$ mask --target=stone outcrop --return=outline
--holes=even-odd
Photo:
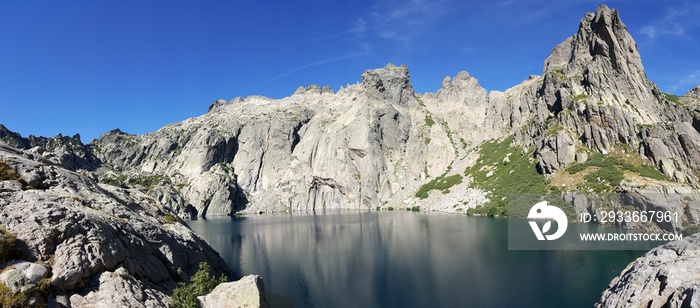
[[[248,307],[252,308],[259,307],[269,307],[265,299],[263,282],[260,276],[254,275],[248,275],[235,282],[223,283],[219,285],[207,295],[198,297],[201,304],[202,308],[233,307]]]
[[[626,267],[618,277],[614,278],[595,306],[600,308],[611,307],[700,307],[700,240],[700,235],[694,235],[653,249]]]
[[[50,285],[49,301],[77,307],[91,307],[100,303],[122,304],[131,307],[163,307],[169,304],[169,294],[176,285],[180,268],[186,276],[195,273],[200,262],[208,262],[216,272],[232,277],[233,274],[218,254],[182,222],[155,200],[135,189],[126,189],[98,183],[91,178],[69,170],[51,160],[28,151],[15,148],[0,142],[0,160],[19,173],[26,185],[14,180],[0,181],[0,226],[16,236],[15,247],[23,256],[4,265],[5,271],[0,280],[17,292],[35,286],[45,277]]]

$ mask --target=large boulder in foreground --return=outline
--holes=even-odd
[[[256,275],[248,275],[237,281],[219,284],[212,292],[204,296],[197,297],[202,307],[205,308],[230,307],[268,307],[264,294],[264,288],[262,278]]]
[[[679,241],[672,242],[653,249],[632,263],[617,277],[612,281],[596,306],[600,308],[607,307],[700,307],[700,233]]]

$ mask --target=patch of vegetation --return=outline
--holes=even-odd
[[[424,102],[423,102],[421,98],[417,97],[416,98],[416,99],[420,106],[421,105],[423,107],[425,107],[426,106]]]
[[[170,224],[174,223],[178,220],[177,219],[174,215],[170,213],[166,213],[165,216],[165,223]],[[238,214],[237,212],[236,214]]]
[[[9,287],[4,284],[5,283],[0,283],[0,306],[5,307],[23,307],[27,306],[27,301],[28,303],[30,297],[28,292],[24,292],[12,293]],[[36,307],[41,307],[37,305]]]
[[[413,206],[412,208],[411,206],[411,211],[416,212],[420,212],[420,206]]]
[[[622,179],[624,175],[620,178],[620,174],[623,174],[623,170],[629,171],[637,174],[643,177],[661,181],[669,181],[667,177],[653,166],[647,164],[636,162],[632,159],[627,158],[620,155],[595,153],[584,163],[581,164],[575,163],[566,169],[568,173],[573,174],[580,172],[589,167],[599,167],[600,169],[583,177],[587,183],[583,184],[596,191],[603,191],[610,190],[619,184],[618,178]],[[605,188],[596,183],[598,177],[606,181],[613,186]]]
[[[142,175],[144,176],[139,176],[128,180],[128,183],[132,185],[139,185],[143,187],[147,190],[151,190],[152,188],[165,182],[169,182],[168,178],[162,175]]]
[[[559,79],[562,81],[567,81],[568,79],[564,74],[562,69],[560,68],[553,70],[554,75]]]
[[[460,138],[460,142],[462,147],[462,149],[466,149],[468,147],[468,143],[463,139],[465,138]]]
[[[435,122],[430,114],[427,114],[425,117],[425,124],[430,127],[435,124]]]
[[[556,136],[557,132],[559,131],[563,131],[564,129],[565,128],[560,125],[556,124],[549,127],[548,128],[546,132],[547,135],[552,137]]]
[[[12,234],[3,227],[0,227],[0,234],[2,234],[2,237],[0,237],[0,263],[4,263],[10,260],[13,254],[15,246],[16,239],[16,235]]]
[[[574,95],[573,100],[577,102],[580,101],[584,101],[592,96],[588,95],[589,94],[579,94],[575,96]]]
[[[593,172],[589,173],[584,176],[585,183],[583,188],[589,188],[595,192],[613,192],[620,183],[624,178],[624,173],[616,166],[605,168],[601,168]]]
[[[482,207],[467,210],[468,215],[507,216],[507,206],[509,196],[524,194],[545,194],[548,189],[548,180],[537,172],[535,160],[530,159],[532,153],[524,154],[522,147],[510,147],[514,138],[511,136],[500,142],[496,141],[483,143],[479,152],[480,158],[475,165],[465,170],[465,175],[472,176],[472,186],[489,192],[488,196],[490,201]],[[509,157],[510,163],[502,164],[505,157]]]
[[[427,137],[425,139],[425,143],[428,144],[430,144],[431,140],[431,138]]]
[[[386,209],[389,211],[394,211],[394,208],[390,206]]]
[[[33,288],[15,293],[11,292],[10,288],[3,283],[0,283],[0,307],[13,308],[26,307],[35,308],[45,307],[47,295],[50,293],[51,289],[50,278],[44,278],[38,282]]]
[[[438,190],[443,191],[447,190],[453,186],[462,183],[463,176],[459,174],[454,174],[456,175],[448,176],[442,175],[437,177],[425,184],[420,187],[416,193],[415,196],[421,199],[426,199],[429,195],[429,191],[434,190]]]
[[[680,104],[680,98],[679,96],[667,93],[664,93],[665,99],[671,102],[676,104]]]
[[[208,263],[202,261],[199,265],[199,270],[190,278],[189,283],[179,282],[178,287],[173,290],[172,301],[172,307],[176,308],[181,307],[185,308],[200,307],[200,303],[196,297],[205,295],[209,293],[220,283],[226,282],[226,278],[222,275],[218,277],[211,275],[211,269]],[[181,269],[178,269],[178,274],[182,274]]]
[[[698,233],[700,233],[700,226],[696,225],[689,225],[691,226],[687,226],[682,232],[683,236],[689,236]]]
[[[4,161],[0,160],[0,181],[11,180],[20,181],[21,179],[20,175],[13,169],[4,162]]]
[[[127,180],[127,179],[126,175],[122,174],[118,174],[120,175],[106,177],[101,181],[109,185],[120,187],[124,187]]]

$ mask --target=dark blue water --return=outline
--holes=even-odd
[[[455,215],[397,212],[351,212],[331,214],[298,216],[261,216],[190,221],[190,226],[218,251],[239,275],[260,274],[264,280],[268,301],[275,307],[592,307],[611,279],[645,251],[509,251],[507,243],[507,221],[503,220]]]

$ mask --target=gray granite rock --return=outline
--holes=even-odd
[[[152,303],[146,306],[158,307],[167,302],[169,293],[175,286],[174,280],[180,267],[186,275],[195,274],[200,262],[208,262],[215,272],[232,276],[230,269],[215,251],[179,220],[167,219],[165,208],[151,197],[134,189],[125,189],[97,183],[92,179],[58,165],[49,160],[9,146],[0,141],[0,159],[23,176],[32,176],[32,182],[40,183],[37,189],[16,189],[16,181],[4,182],[0,194],[3,204],[0,208],[0,225],[18,238],[15,245],[30,262],[12,262],[5,265],[13,268],[6,271],[0,279],[14,290],[29,290],[41,279],[49,275],[51,287],[69,295],[78,294],[76,305],[81,306],[79,298],[88,296],[84,303],[90,303],[98,298],[108,303],[110,295],[126,306],[139,306],[133,303]],[[124,278],[113,282],[108,278],[117,276]],[[97,297],[93,298],[89,295],[95,288]],[[135,302],[130,302],[122,298],[135,298]],[[116,276],[106,273],[119,270]],[[109,281],[113,286],[103,285]]]
[[[656,248],[647,253],[629,265],[614,279],[603,293],[599,301],[595,306],[600,308],[609,307],[648,307],[652,308],[665,307],[676,308],[687,307],[700,307],[700,251],[700,235],[695,235],[679,241],[672,242]]]
[[[215,289],[207,295],[198,297],[202,307],[205,308],[230,307],[268,307],[265,297],[263,282],[259,275],[248,275],[237,281],[219,284]]]

